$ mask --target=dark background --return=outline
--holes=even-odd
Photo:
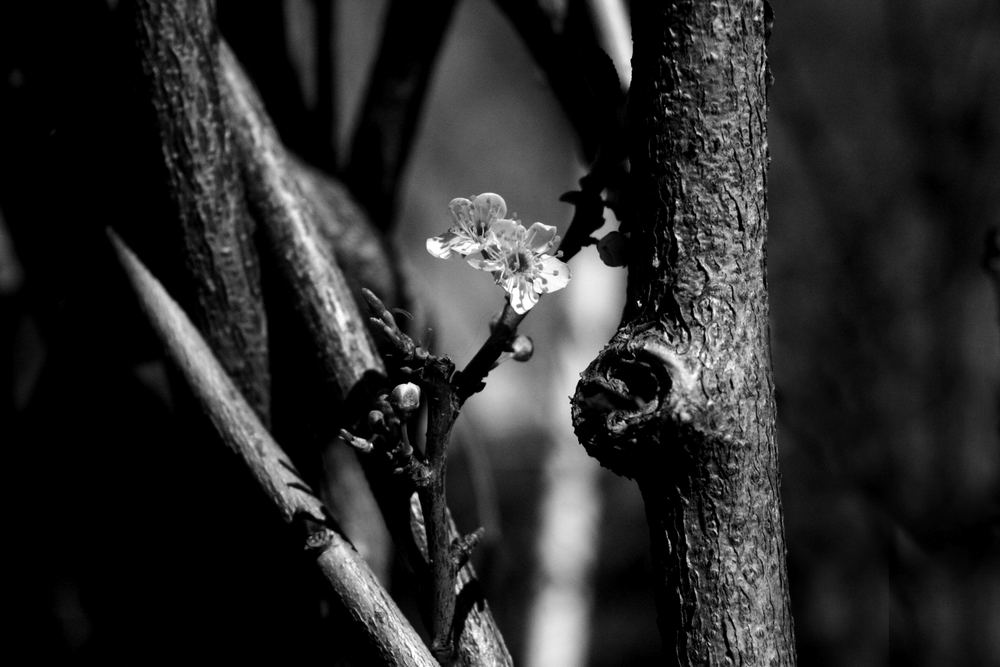
[[[804,665],[1000,665],[1000,562],[997,558],[998,406],[1000,347],[996,295],[983,261],[987,231],[1000,223],[1000,5],[993,0],[774,1],[775,23],[769,50],[775,83],[770,92],[769,281],[789,570],[800,661]],[[337,633],[317,618],[316,582],[231,456],[199,424],[175,418],[185,399],[172,394],[98,232],[108,223],[156,224],[155,200],[142,187],[145,166],[125,140],[134,122],[124,65],[102,2],[40,2],[0,9],[0,216],[0,368],[3,372],[0,441],[4,453],[5,601],[14,617],[9,645],[41,660],[149,661],[187,655],[292,659],[330,652]],[[517,662],[559,665],[576,657],[592,665],[654,664],[659,650],[648,580],[647,535],[639,496],[632,484],[596,467],[573,442],[567,400],[576,378],[616,325],[624,276],[584,252],[574,260],[571,288],[542,301],[522,327],[537,344],[531,363],[502,365],[463,415],[450,496],[464,529],[484,524],[492,534],[479,558],[487,593]],[[396,238],[415,290],[433,312],[436,346],[462,364],[476,350],[503,295],[483,275],[425,254],[424,238],[445,231],[450,198],[498,191],[524,220],[565,226],[573,211],[557,199],[584,173],[571,130],[517,36],[487,0],[465,0],[457,11],[441,55],[403,188]],[[375,48],[385,2],[339,0],[335,17],[337,124],[331,132],[346,146]],[[315,104],[314,3],[288,0],[284,6],[286,48],[305,104]],[[575,618],[583,634],[532,634],[540,619]],[[268,3],[228,3],[261,13]]]

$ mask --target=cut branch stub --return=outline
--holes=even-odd
[[[661,334],[651,331],[632,334],[629,329],[622,329],[583,373],[572,401],[572,415],[576,433],[589,454],[617,474],[634,478],[653,463],[670,457],[670,450],[685,433],[697,429],[706,411],[697,386],[698,370],[663,344]]]

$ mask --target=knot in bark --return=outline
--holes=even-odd
[[[661,333],[654,331],[636,332],[636,327],[625,327],[619,331],[586,370],[582,374],[572,401],[572,418],[576,434],[589,454],[617,474],[633,479],[654,461],[662,457],[675,439],[670,436],[690,428],[701,410],[696,402],[697,371],[690,362],[667,345]]]

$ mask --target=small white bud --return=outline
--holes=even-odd
[[[527,336],[523,335],[517,335],[510,344],[510,350],[512,357],[515,361],[523,362],[527,361],[532,357],[534,348],[532,339]]]
[[[416,384],[408,382],[396,386],[392,391],[389,400],[391,405],[398,413],[407,414],[419,408],[421,397],[421,390]]]

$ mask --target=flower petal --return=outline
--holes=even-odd
[[[512,307],[516,313],[523,314],[527,312],[537,303],[539,296],[537,292],[533,289],[531,283],[523,276],[515,276],[503,281],[503,286],[509,295],[509,300]]]
[[[550,249],[557,239],[556,235],[557,227],[550,225],[546,225],[539,222],[535,222],[528,228],[525,240],[527,247],[538,253],[542,253]]]
[[[454,198],[448,205],[452,215],[461,228],[466,229],[471,229],[472,225],[472,202],[464,198]]]
[[[507,219],[498,219],[493,224],[491,230],[492,236],[495,237],[497,245],[506,250],[513,250],[523,246],[524,238],[526,234],[525,228],[518,221]]]
[[[493,193],[483,193],[475,197],[472,203],[476,220],[483,223],[488,228],[493,221],[502,218],[506,215],[507,211],[506,203],[500,195]]]
[[[504,265],[502,259],[492,258],[488,257],[486,258],[479,256],[471,255],[465,258],[468,264],[474,268],[485,271],[493,272],[502,270]]]
[[[553,256],[543,256],[540,261],[541,265],[538,274],[533,282],[533,288],[542,293],[554,292],[566,287],[571,278],[570,270],[567,264]]]
[[[426,239],[426,248],[429,254],[438,258],[447,259],[452,255],[453,249],[460,239],[458,235],[451,231],[449,231],[437,236]]]

